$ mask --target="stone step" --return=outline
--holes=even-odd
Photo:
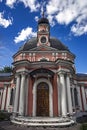
[[[23,117],[12,117],[11,120],[12,123],[23,125],[28,126],[59,126],[60,127],[65,126],[69,126],[74,124],[75,123],[72,119],[65,117],[67,118],[63,117],[65,118],[58,118],[60,117],[56,118],[40,118],[42,117],[38,118],[29,118],[25,117],[27,118]]]

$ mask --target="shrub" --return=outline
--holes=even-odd
[[[87,130],[87,124],[82,124],[80,130]]]
[[[11,114],[7,112],[1,111],[0,112],[0,121],[6,120],[10,120],[10,118]]]

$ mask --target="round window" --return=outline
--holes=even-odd
[[[42,37],[41,38],[41,43],[46,43],[46,37],[44,36]]]

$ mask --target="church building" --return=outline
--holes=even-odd
[[[67,117],[64,119],[69,120],[69,116],[74,116],[72,115],[78,112],[79,112],[83,113],[87,111],[87,74],[77,74],[76,71],[74,63],[75,57],[75,56],[61,41],[54,37],[50,37],[50,25],[48,19],[44,17],[43,17],[38,20],[37,31],[37,37],[32,38],[25,43],[24,45],[19,48],[18,52],[13,55],[13,71],[14,72],[5,74],[7,73],[0,74],[0,110],[4,110],[13,113],[12,120],[14,123],[18,123],[21,124],[21,122],[29,125],[29,123],[34,125],[35,121],[40,123],[40,121],[44,122],[44,125],[47,120],[45,119],[49,119],[49,125],[51,120],[52,120],[51,124],[52,123],[58,124],[57,119]],[[71,122],[66,121],[66,124]]]

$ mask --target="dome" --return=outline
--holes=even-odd
[[[54,48],[61,51],[69,51],[68,47],[67,47],[63,44],[57,39],[53,37],[50,37],[50,47]],[[28,51],[32,49],[37,47],[37,38],[33,38],[31,39],[24,44],[19,50],[20,51]]]
[[[49,24],[49,23],[48,19],[43,17],[44,18],[39,19],[38,24],[45,24],[43,23]]]

